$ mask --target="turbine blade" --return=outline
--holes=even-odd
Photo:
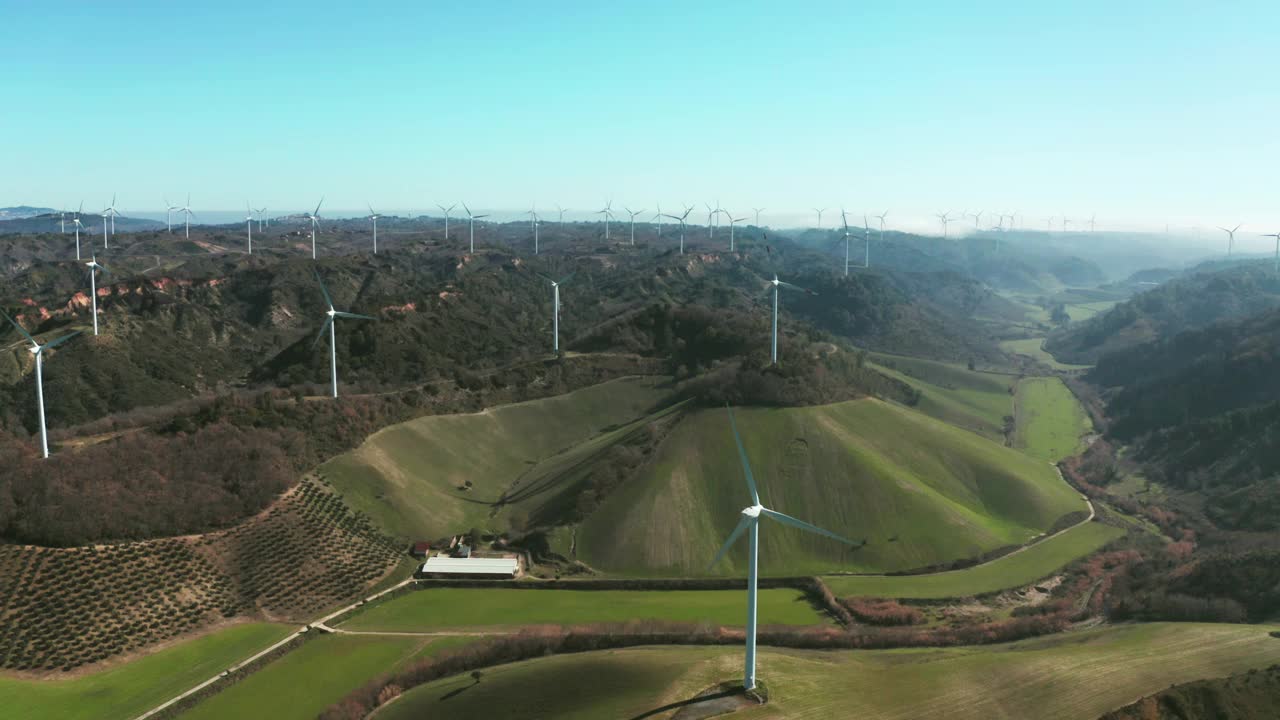
[[[313,343],[312,348],[313,350],[319,343],[325,332],[333,321],[333,316],[328,316],[319,331]]]
[[[563,285],[577,273],[571,273],[562,279],[556,282],[559,285]]]
[[[75,331],[45,344],[44,348],[48,349],[62,344],[70,340],[81,333],[83,331]]]
[[[0,315],[2,315],[30,342],[34,345],[38,345],[32,336],[19,324],[15,320],[2,310],[0,310]]]
[[[766,508],[762,508],[761,513],[770,517],[784,524],[827,537],[844,543],[850,545],[856,545],[853,542],[841,536],[790,516],[783,513]]]
[[[335,311],[335,316],[354,319],[369,320],[376,320],[375,317],[341,311]]]
[[[756,484],[754,478],[746,453],[736,426],[736,422],[731,407],[726,403],[726,408],[729,418],[732,432],[736,445],[739,457],[744,471],[744,475],[752,497],[753,504],[759,505],[760,502]]]
[[[330,309],[334,308],[332,301],[322,280],[317,270],[312,269],[318,282],[322,293],[326,302]]]
[[[319,211],[324,199],[323,195],[315,210],[313,214],[314,215],[318,216]]]
[[[750,527],[752,523],[757,522],[758,518],[752,517],[747,515],[743,515],[738,524],[729,536],[709,565],[708,570],[714,568],[728,551],[735,541]]]

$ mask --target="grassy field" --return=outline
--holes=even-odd
[[[368,513],[384,529],[398,536],[432,538],[478,527],[503,530],[514,516],[518,520],[555,512],[557,504],[574,502],[575,467],[616,440],[625,430],[615,429],[642,416],[668,395],[655,378],[632,378],[613,381],[556,397],[494,408],[476,414],[429,416],[389,427],[371,436],[359,448],[326,462],[321,469],[354,508]],[[467,480],[473,483],[469,492],[460,489]],[[495,514],[495,501],[505,501]]]
[[[1091,365],[1075,365],[1058,362],[1054,357],[1042,348],[1043,338],[1030,338],[1018,340],[1007,340],[1000,343],[1000,347],[1006,352],[1026,356],[1038,361],[1056,370],[1071,371],[1089,369]]]
[[[706,621],[724,625],[743,625],[746,610],[744,592],[733,590],[705,591],[640,591],[431,588],[406,593],[364,610],[341,625],[342,629],[358,631],[432,631],[450,628],[496,627],[535,624],[565,624],[612,622],[640,619],[654,619],[695,622]],[[788,589],[768,589],[759,591],[758,617],[760,624],[797,625],[821,624],[825,621],[799,591]]]
[[[969,597],[1028,585],[1055,572],[1075,560],[1087,556],[1123,534],[1124,530],[1092,521],[1030,546],[1022,552],[971,568],[949,572],[910,576],[830,576],[822,578],[837,597],[857,596],[911,599],[933,599]]]
[[[405,662],[469,642],[475,638],[425,638],[376,636],[322,635],[267,665],[245,679],[204,700],[179,717],[183,720],[219,720],[225,718],[270,718],[274,720],[312,720],[331,704],[378,675],[395,669]]]
[[[263,623],[251,623],[232,626],[105,670],[64,680],[32,681],[0,677],[0,716],[26,720],[128,720],[287,636],[296,629],[291,626]]]
[[[1019,382],[1016,395],[1016,422],[1015,445],[1029,454],[1054,462],[1075,454],[1083,447],[1082,437],[1093,430],[1092,422],[1079,402],[1059,378],[1028,378]]]
[[[761,572],[774,575],[847,571],[878,572],[908,569],[976,555],[1001,546],[1026,542],[1066,513],[1084,509],[1084,503],[1047,463],[914,411],[869,398],[826,406],[782,409],[744,408],[736,411],[764,504],[867,544],[855,548],[766,521],[761,531]],[[724,409],[691,411],[667,437],[643,472],[616,491],[578,529],[578,556],[593,567],[610,572],[649,575],[705,574],[711,557],[736,524],[741,508],[750,504]],[[713,572],[740,575],[745,571],[745,544],[731,552]]]
[[[1014,377],[985,372],[971,371],[963,366],[916,358],[875,354],[870,357],[874,367],[915,387],[920,393],[920,400],[913,408],[940,420],[976,432],[999,442],[1004,440],[1004,417],[1013,415],[1013,397]]]
[[[1094,717],[1175,683],[1265,667],[1280,660],[1280,640],[1268,637],[1269,627],[1186,623],[1137,625],[1103,628],[997,646],[876,651],[807,651],[764,648],[759,657],[759,674],[771,691],[770,704],[734,715],[746,719],[778,718],[823,720],[833,717],[881,720],[1075,720]],[[445,679],[411,690],[378,713],[379,720],[403,720],[437,716],[465,720],[499,716],[514,720],[636,718],[672,702],[683,700],[716,683],[741,677],[741,649],[652,647],[545,658],[488,669],[478,683],[466,676]]]

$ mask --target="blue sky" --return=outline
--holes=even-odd
[[[608,197],[633,207],[719,201],[740,213],[764,205],[775,221],[815,206],[891,212],[906,227],[947,209],[1019,210],[1030,225],[1063,214],[1115,227],[1244,223],[1270,233],[1280,224],[1280,2],[875,3],[671,2],[318,4],[221,2],[191,9],[174,3],[0,2],[0,138],[3,142],[0,202],[101,207],[115,191],[125,212],[152,210],[191,191],[194,208],[234,209],[248,200],[284,211],[311,206],[322,193],[331,208],[425,209],[459,200],[490,209],[599,208]]]

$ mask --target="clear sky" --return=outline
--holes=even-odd
[[[384,213],[462,201],[489,209],[600,208],[607,197],[633,208],[719,201],[740,215],[759,205],[775,223],[815,206],[891,213],[904,227],[944,210],[1018,210],[1032,225],[1065,213],[1080,223],[1096,212],[1103,227],[1236,224],[1272,233],[1280,228],[1280,8],[1277,2],[814,2],[739,2],[306,3],[39,2],[0,0],[0,203],[102,207],[116,191],[125,214],[153,210],[190,192],[194,208],[235,209],[248,200],[283,212],[312,206],[322,194],[335,213],[371,202]]]

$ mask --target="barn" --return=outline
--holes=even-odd
[[[519,566],[517,558],[481,558],[473,557],[459,558],[436,556],[429,558],[419,567],[420,576],[435,578],[507,579],[513,579],[518,575]]]

